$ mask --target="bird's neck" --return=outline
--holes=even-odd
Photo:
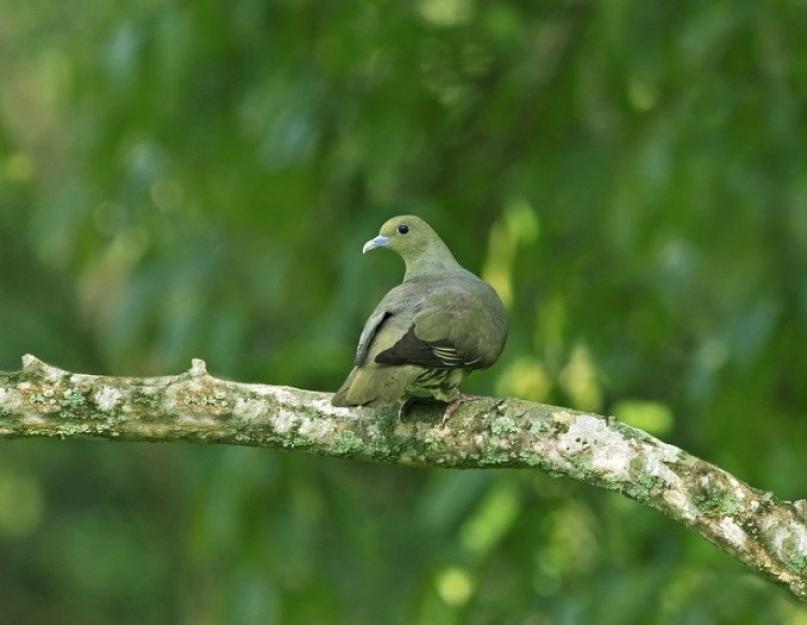
[[[404,277],[404,281],[409,281],[431,275],[444,275],[449,272],[461,269],[461,267],[445,244],[439,242],[423,252],[413,257],[404,257],[406,269]]]

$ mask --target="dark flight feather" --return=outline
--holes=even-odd
[[[378,354],[375,359],[376,363],[388,365],[414,364],[429,368],[482,368],[476,365],[481,362],[481,357],[474,357],[470,358],[460,353],[450,340],[425,341],[416,336],[416,325],[412,324],[406,334],[391,347]]]

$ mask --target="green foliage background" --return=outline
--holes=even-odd
[[[498,366],[469,380],[469,390],[516,396],[616,414],[785,498],[805,497],[807,420],[807,9],[801,0],[541,3],[426,0],[403,2],[104,0],[0,0],[0,369],[15,369],[25,351],[70,370],[139,375],[179,372],[200,355],[217,376],[326,390],[336,388],[348,369],[364,317],[402,272],[393,255],[360,256],[360,247],[390,215],[412,211],[430,220],[464,264],[488,278],[508,301],[512,325],[509,346]],[[730,624],[805,625],[807,616],[788,596],[665,518],[616,495],[530,472],[419,471],[252,449],[46,441],[3,442],[0,457],[0,622],[63,624],[507,624],[530,625]]]

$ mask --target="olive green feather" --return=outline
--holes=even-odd
[[[359,339],[354,369],[332,399],[334,406],[385,405],[415,397],[428,397],[450,402],[459,396],[458,386],[467,374],[476,369],[485,369],[496,362],[505,344],[507,332],[506,312],[496,292],[486,283],[459,265],[445,244],[426,222],[415,216],[404,216],[391,219],[382,226],[379,236],[365,244],[365,252],[382,246],[397,252],[407,265],[403,282],[388,292],[370,316]]]

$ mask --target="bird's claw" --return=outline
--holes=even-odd
[[[453,413],[461,404],[463,400],[462,397],[460,397],[447,404],[442,419],[442,425],[445,426],[448,420]]]
[[[465,402],[483,399],[483,396],[465,394],[461,394],[454,400],[445,404],[444,412],[441,421],[442,425],[445,426],[448,420],[455,411]],[[401,403],[398,412],[398,417],[401,422],[405,422],[412,407],[419,403],[431,403],[435,400],[427,400],[416,398],[409,398]]]
[[[444,427],[451,416],[460,406],[463,402],[479,400],[483,398],[482,396],[466,394],[461,394],[459,397],[447,404],[442,419],[442,423]]]

